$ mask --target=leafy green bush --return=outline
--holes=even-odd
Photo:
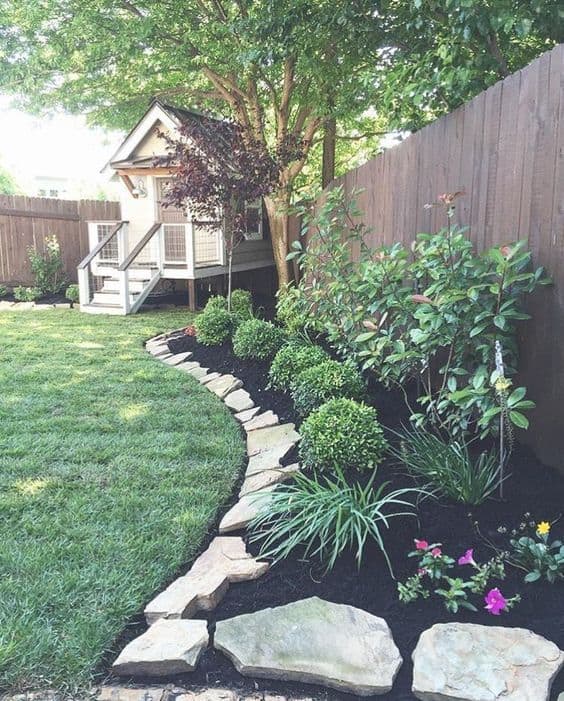
[[[65,294],[65,298],[69,300],[71,309],[75,303],[79,301],[80,296],[79,291],[79,285],[75,284],[72,284],[67,287]]]
[[[42,296],[41,289],[34,287],[27,287],[19,286],[14,289],[14,296],[17,301],[26,302],[30,302],[34,301],[38,299]]]
[[[1,284],[0,285],[0,297],[3,297],[7,295],[8,291],[6,286]]]
[[[302,437],[299,448],[300,456],[304,467],[337,471],[355,469],[360,471],[369,469],[378,465],[382,459],[387,446],[385,438],[374,408],[347,398],[337,398],[329,401],[310,414],[301,425],[300,432]]]
[[[530,583],[545,578],[550,584],[559,581],[564,581],[564,543],[560,540],[549,541],[551,525],[547,520],[537,524],[532,536],[524,535],[510,540],[511,548],[508,557],[510,563],[526,572],[524,581]]]
[[[231,300],[231,311],[238,320],[240,322],[253,318],[253,309],[252,296],[250,292],[242,289],[236,289],[232,291]]]
[[[277,319],[287,330],[292,335],[296,335],[303,334],[308,326],[313,326],[312,322],[307,315],[307,305],[300,289],[293,284],[290,283],[280,287],[276,294],[277,300],[276,307]]]
[[[304,557],[319,557],[329,571],[343,552],[352,548],[360,568],[367,541],[373,540],[382,552],[392,575],[392,569],[384,541],[384,530],[390,529],[390,519],[405,516],[415,516],[413,504],[405,498],[409,495],[417,493],[416,489],[401,489],[387,492],[388,483],[374,487],[376,472],[365,486],[349,485],[340,473],[336,479],[324,478],[321,482],[299,472],[292,483],[282,484],[271,494],[256,494],[260,512],[251,524],[251,541],[261,541],[261,555],[279,562],[297,548],[305,549]],[[264,507],[259,503],[264,499]]]
[[[294,341],[289,343],[278,351],[272,363],[269,373],[270,383],[273,388],[281,390],[288,391],[292,388],[293,383],[302,371],[315,366],[329,358],[328,354],[321,347],[308,343]]]
[[[297,376],[292,389],[292,396],[296,409],[300,415],[306,416],[324,403],[331,399],[339,397],[346,397],[359,400],[363,399],[365,392],[365,387],[362,377],[356,368],[351,363],[341,363],[334,360],[326,360],[317,365],[304,370]]]
[[[203,311],[207,311],[213,309],[218,309],[227,310],[227,299],[220,295],[214,295],[209,297]]]
[[[60,293],[65,287],[66,283],[66,277],[64,273],[64,266],[58,241],[56,236],[50,236],[45,238],[45,250],[42,254],[34,248],[29,248],[28,253],[31,269],[35,279],[35,287],[39,289],[41,295],[54,294]]]
[[[273,357],[286,341],[286,334],[284,330],[270,322],[253,318],[240,324],[233,338],[233,349],[236,356],[245,359],[267,360]]]
[[[210,308],[206,307],[202,313],[198,315],[195,321],[196,335],[199,342],[207,346],[220,345],[230,338],[234,327],[234,317],[227,310],[214,305]]]
[[[482,452],[477,458],[471,455],[467,444],[458,440],[451,439],[447,441],[425,429],[411,428],[397,434],[399,439],[399,446],[390,448],[390,451],[398,461],[405,465],[412,476],[430,486],[437,494],[455,501],[473,505],[480,504],[493,494],[500,486],[502,478],[502,467],[496,452]]]
[[[503,400],[496,386],[499,376],[494,359],[494,342],[499,341],[507,380],[517,371],[517,324],[528,317],[524,310],[523,299],[539,286],[549,282],[542,268],[532,269],[530,252],[519,242],[476,253],[466,231],[453,224],[454,201],[458,193],[442,195],[440,199],[445,209],[447,226],[435,234],[419,234],[412,253],[401,243],[373,251],[364,242],[368,230],[362,223],[350,225],[362,215],[354,200],[346,200],[341,187],[328,193],[324,204],[311,213],[304,209],[305,227],[309,231],[307,248],[296,242],[290,256],[297,257],[303,274],[299,287],[308,317],[316,320],[340,354],[363,363],[363,369],[372,371],[385,386],[407,385],[416,378],[421,388],[418,410],[413,412],[412,420],[419,425],[430,424],[453,435],[498,433]],[[517,387],[520,404],[507,412],[508,422],[525,429],[529,422],[523,412],[534,405],[524,398],[525,389]]]

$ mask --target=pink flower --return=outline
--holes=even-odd
[[[416,549],[419,550],[427,550],[429,546],[428,542],[426,540],[422,540],[414,539]]]
[[[419,576],[423,576],[427,574],[427,569],[425,568],[419,568],[417,572]]]
[[[493,615],[500,615],[502,610],[507,610],[507,601],[503,595],[498,588],[492,588],[487,594],[484,599],[486,603],[485,609]]]
[[[437,547],[436,547],[431,550],[431,555],[435,558],[437,558],[441,556],[442,552],[441,548]]]
[[[414,294],[412,295],[411,296],[411,300],[416,303],[428,303],[432,304],[433,302],[434,301],[427,296],[422,294]]]
[[[458,565],[469,565],[476,566],[476,564],[473,557],[473,549],[468,549],[463,556],[461,556],[458,560]]]

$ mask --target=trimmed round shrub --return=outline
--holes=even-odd
[[[387,445],[382,428],[377,418],[377,411],[372,407],[348,398],[336,398],[327,402],[313,412],[305,419],[300,428],[301,439],[299,452],[304,467],[341,472],[352,470],[364,471],[377,466],[383,458]]]
[[[277,297],[276,310],[277,318],[290,334],[296,334],[304,332],[308,324],[308,320],[306,312],[306,305],[304,295],[301,289],[291,283],[285,285],[279,289],[276,295]]]
[[[254,318],[249,320],[242,322],[235,333],[233,340],[233,349],[236,356],[243,359],[249,359],[266,360],[272,358],[287,340],[285,331],[281,328],[274,325],[273,323]]]
[[[321,347],[311,344],[296,342],[291,342],[278,351],[272,363],[269,373],[270,383],[273,388],[285,391],[290,391],[294,383],[301,372],[307,369],[315,366],[324,361],[329,359],[328,354]]]
[[[207,302],[204,308],[204,312],[212,309],[222,309],[227,310],[227,299],[220,295],[214,295],[209,297]]]
[[[220,345],[229,339],[232,333],[234,325],[233,315],[221,308],[212,306],[210,309],[206,306],[204,310],[196,319],[194,324],[196,331],[197,340],[201,343],[209,346]]]
[[[240,289],[236,289],[232,291],[231,300],[231,313],[233,314],[236,326],[240,325],[242,322],[253,318],[253,306],[251,293],[246,290]]]
[[[292,396],[296,410],[301,416],[306,416],[332,398],[346,397],[351,399],[362,400],[365,394],[365,387],[362,377],[356,368],[351,364],[338,362],[334,360],[326,360],[302,371],[297,377],[292,388]]]

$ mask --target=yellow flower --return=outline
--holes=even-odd
[[[501,377],[496,380],[495,384],[495,388],[498,393],[501,393],[505,391],[511,387],[511,380],[508,379],[504,377]]]
[[[543,521],[537,524],[537,526],[536,531],[538,535],[543,536],[547,535],[550,531],[551,527],[550,523],[546,521]]]

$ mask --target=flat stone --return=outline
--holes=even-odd
[[[278,417],[273,411],[267,411],[263,413],[258,415],[244,424],[244,428],[247,433],[251,431],[259,429],[277,425],[279,422]]]
[[[242,411],[234,414],[235,419],[237,419],[240,423],[244,423],[250,420],[260,412],[260,407],[256,406],[252,408],[244,411]]]
[[[207,647],[209,639],[206,621],[198,620],[159,620],[144,633],[129,643],[121,653],[112,666],[113,672],[119,675],[146,676],[166,676],[194,671],[203,650]]]
[[[272,485],[278,484],[287,480],[291,479],[293,475],[300,471],[300,467],[299,462],[288,466],[276,468],[258,473],[250,477],[246,478],[239,493],[239,497],[258,491]]]
[[[331,603],[315,597],[217,622],[213,646],[228,656],[239,672],[245,676],[319,684],[344,692],[364,696],[388,693],[403,661],[386,621],[352,606]]]
[[[208,372],[208,368],[200,367],[195,367],[189,370],[188,369],[188,374],[192,375],[195,379],[199,380],[206,376]],[[180,367],[182,370],[183,366],[182,365],[178,367]]]
[[[156,357],[160,357],[170,355],[172,355],[168,347],[168,343],[164,343],[156,346],[148,348],[150,354]]]
[[[422,633],[412,656],[414,665],[412,689],[415,697],[423,701],[549,701],[552,682],[564,662],[564,653],[553,643],[526,629],[489,626],[454,622],[443,624],[437,624]]]
[[[224,399],[229,393],[242,387],[242,381],[230,374],[221,375],[206,384],[207,388],[221,399]]]
[[[208,689],[201,691],[188,691],[178,696],[176,696],[175,701],[239,701],[246,698],[228,689]]]
[[[205,552],[196,560],[187,574],[177,579],[145,607],[145,615],[148,625],[162,618],[170,619],[191,618],[198,610],[211,611],[217,606],[227,591],[230,583],[253,580],[263,575],[270,568],[267,562],[260,562],[247,552],[244,541],[239,537],[216,537]]]
[[[245,475],[246,478],[250,477],[261,472],[269,470],[275,470],[281,467],[280,462],[293,448],[296,443],[291,442],[278,445],[250,457]]]
[[[199,362],[195,361],[191,361],[187,361],[182,363],[183,364],[178,365],[178,369],[188,372],[193,369],[201,367]]]
[[[144,701],[150,698],[153,701],[160,701],[166,689],[155,687],[142,687],[134,688],[111,685],[102,687],[97,697],[98,701]]]
[[[263,506],[268,503],[268,497],[277,486],[275,485],[262,489],[260,493],[254,492],[243,497],[225,514],[219,526],[219,531],[221,534],[244,529],[256,517]]]
[[[170,357],[164,360],[164,362],[172,366],[180,365],[182,363],[193,355],[192,352],[181,352],[183,353],[174,354]]]
[[[239,412],[248,410],[253,408],[254,404],[248,392],[243,389],[237,389],[226,396],[224,400],[225,404],[234,412]]]
[[[205,385],[221,376],[220,373],[216,372],[212,372],[205,376],[200,379],[200,384]]]
[[[266,428],[251,431],[247,436],[247,454],[251,456],[270,449],[276,446],[291,443],[297,443],[300,438],[299,434],[295,431],[295,426],[292,422]]]
[[[0,310],[5,310],[13,308],[15,304],[15,302],[4,300],[0,300]]]

